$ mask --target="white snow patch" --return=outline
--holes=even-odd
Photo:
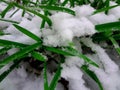
[[[75,12],[76,12],[76,16],[80,18],[83,17],[88,17],[96,10],[94,8],[89,5],[81,5],[83,6],[78,6],[74,8]]]
[[[109,10],[109,14],[115,15],[117,19],[118,18],[119,20],[120,16],[120,6],[118,6]],[[110,4],[112,6],[117,5],[117,3],[111,1]]]
[[[100,13],[93,15],[89,17],[90,21],[94,23],[95,25],[100,24],[112,22],[118,21],[118,17],[117,19],[114,15],[106,15],[103,13]]]
[[[91,66],[90,65],[90,69],[94,71],[102,83],[104,87],[105,90],[119,90],[120,88],[120,80],[119,82],[120,78],[120,71],[118,65],[112,60],[110,58],[104,50],[105,49],[103,49],[98,45],[93,43],[91,39],[85,38],[81,40],[85,43],[84,44],[92,48],[92,50],[93,50],[95,51],[97,56],[98,56],[98,59],[96,60],[100,60],[101,64],[102,62],[103,67],[98,68]]]
[[[81,70],[75,66],[70,66],[70,67],[64,64],[62,66],[63,68],[61,77],[62,77],[69,81],[69,90],[79,90],[77,89],[82,90],[91,90],[87,88],[84,84],[85,82],[82,78],[83,74]]]

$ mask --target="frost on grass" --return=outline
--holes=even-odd
[[[59,46],[68,46],[70,42],[74,42],[75,45],[77,50],[79,50],[79,52],[82,52],[81,44],[80,41],[84,43],[85,45],[89,47],[94,51],[97,53],[95,54],[86,55],[89,57],[100,65],[100,68],[96,68],[90,65],[89,68],[96,73],[96,74],[102,83],[103,86],[105,90],[120,90],[120,71],[118,65],[113,61],[112,61],[106,53],[105,50],[98,45],[93,43],[91,39],[87,38],[81,38],[82,36],[91,35],[95,34],[97,32],[95,29],[95,25],[100,24],[111,22],[118,21],[120,17],[120,6],[110,10],[109,11],[108,15],[104,14],[105,13],[100,13],[93,15],[92,14],[95,10],[94,8],[89,5],[83,5],[81,6],[77,6],[71,9],[75,10],[76,16],[73,16],[69,14],[61,12],[53,13],[50,17],[53,23],[52,27],[50,28],[46,25],[44,26],[46,27],[41,30],[40,29],[40,24],[42,21],[40,18],[31,14],[25,14],[25,17],[21,17],[22,11],[20,10],[15,14],[13,16],[9,16],[16,10],[16,8],[11,10],[6,14],[4,18],[7,19],[13,20],[19,22],[19,25],[25,28],[39,37],[42,37],[44,45],[56,47]],[[37,77],[33,74],[27,75],[30,74],[25,71],[25,67],[20,67],[11,72],[11,73],[0,85],[0,90],[43,90],[43,79],[42,75],[39,77]],[[69,81],[69,85],[68,86],[69,90],[91,90],[89,87],[85,86],[85,81],[83,78],[83,73],[80,67],[84,64],[84,60],[77,57],[66,57],[65,62],[62,66],[63,68],[61,77],[67,79],[65,80]],[[4,33],[9,33],[9,35],[0,36],[0,39],[9,40],[22,43],[25,44],[32,44],[36,42],[16,29],[11,23],[0,21],[0,30],[3,30]],[[10,50],[8,52],[9,56],[19,50],[15,48]],[[5,9],[6,5],[2,3],[0,3],[0,12]],[[64,90],[62,85],[58,83],[56,90]],[[1,73],[9,68],[8,65],[0,70],[0,74]],[[49,83],[53,74],[49,73]],[[110,1],[110,5],[114,5],[117,3],[111,2]]]

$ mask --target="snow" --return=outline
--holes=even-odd
[[[30,74],[26,72],[25,67],[20,67],[16,69],[8,75],[6,79],[3,80],[0,84],[0,90],[44,90],[44,86],[43,83],[44,85],[43,76],[43,71],[41,75],[42,76],[37,77],[36,75]],[[56,90],[64,90],[62,85],[59,83],[56,88]],[[48,71],[48,77],[49,83],[50,81],[52,77],[52,76]]]
[[[4,3],[0,3],[0,12],[1,12],[5,9],[7,5]]]
[[[42,20],[38,17],[37,16],[33,17],[31,21],[29,20],[28,19],[29,15],[27,13],[24,18],[22,16],[21,18],[22,11],[20,10],[14,15],[13,16],[11,19],[20,22],[20,24],[19,25],[27,29],[33,33],[40,37],[43,36],[44,44],[47,45],[56,47],[57,46],[68,46],[70,42],[72,42],[74,37],[79,37],[87,35],[92,35],[97,32],[95,29],[94,25],[99,24],[110,22],[118,21],[118,17],[113,13],[113,14],[106,15],[103,13],[101,13],[93,15],[91,14],[96,10],[89,5],[84,5],[80,6],[75,6],[77,7],[73,8],[74,12],[75,10],[76,16],[73,16],[69,14],[63,12],[59,12],[54,14],[50,17],[53,23],[51,31],[49,29],[47,32],[48,27],[44,28],[41,32],[40,28],[40,24]],[[12,34],[12,35],[0,37],[1,39],[12,40],[22,43],[27,44],[31,44],[35,42],[35,41],[31,39],[27,36],[23,34],[17,30],[9,23],[4,22],[6,23],[1,22],[0,26],[3,27],[9,27],[3,32],[8,33]],[[12,10],[6,14],[5,18],[7,19],[16,9],[14,10]],[[118,12],[117,12],[118,14],[120,13]],[[12,39],[15,38],[17,38],[16,39]],[[18,38],[15,37],[20,37]],[[43,31],[44,30],[46,31]]]
[[[118,6],[114,8],[109,11],[109,14],[115,15],[115,17],[120,18],[120,6]],[[117,3],[111,1],[110,4],[112,6],[117,5]]]
[[[76,13],[76,16],[80,18],[83,17],[88,17],[96,10],[94,8],[89,5],[83,5],[81,6],[76,6],[74,9]]]
[[[11,55],[17,52],[18,51],[20,50],[17,48],[13,48],[7,51],[8,56],[9,55]]]
[[[94,8],[89,5],[83,5],[81,6],[77,6],[71,9],[75,10],[76,16],[73,16],[69,14],[62,12],[53,13],[50,17],[53,23],[52,27],[50,29],[46,24],[45,28],[41,29],[40,30],[40,25],[42,21],[39,17],[28,14],[25,14],[25,18],[21,16],[22,12],[22,10],[20,10],[10,18],[10,16],[16,9],[16,8],[11,10],[5,15],[5,19],[13,20],[19,22],[19,25],[25,28],[36,35],[41,38],[42,36],[43,40],[43,44],[49,46],[58,47],[69,46],[71,42],[74,42],[76,49],[80,52],[82,52],[81,43],[79,42],[82,42],[87,46],[91,48],[92,50],[96,52],[96,54],[90,55],[92,54],[86,55],[100,65],[100,68],[97,68],[90,65],[89,68],[93,71],[94,71],[102,83],[103,86],[105,90],[120,90],[120,71],[119,67],[107,54],[104,49],[99,46],[101,45],[94,44],[90,38],[80,38],[87,35],[91,36],[97,32],[95,29],[95,25],[100,24],[118,21],[120,17],[120,6],[114,8],[109,11],[108,15],[104,14],[103,12],[93,15],[92,15],[95,10]],[[21,65],[22,66],[16,69],[7,76],[5,80],[0,83],[0,90],[44,90],[43,83],[43,71],[39,78],[38,77],[31,73],[31,74],[25,71],[26,67],[27,66]],[[85,86],[85,80],[83,79],[83,75],[84,75],[80,67],[84,64],[84,60],[78,57],[70,57],[70,56],[65,58],[65,63],[61,65],[63,69],[62,72],[61,77],[62,77],[69,81],[69,90],[91,90],[89,87]],[[4,33],[8,33],[11,35],[8,35],[0,36],[0,39],[8,40],[30,45],[36,42],[35,40],[34,40],[22,33],[18,30],[10,23],[2,21],[0,21],[0,29],[4,31]],[[11,55],[18,51],[18,49],[14,48],[6,52],[10,55]],[[0,4],[0,12],[4,10],[6,6],[5,4],[1,3]],[[2,73],[9,68],[9,64],[0,70],[0,74]],[[59,83],[56,89],[57,90],[64,90],[62,85]],[[48,73],[48,77],[49,83],[53,76],[54,75],[49,72]],[[111,7],[112,6],[117,4],[114,2],[110,2]],[[36,2],[36,0],[32,1]],[[89,0],[92,1],[94,0]]]
[[[120,78],[120,71],[118,65],[112,60],[111,60],[104,50],[105,49],[103,49],[98,45],[93,43],[91,39],[87,38],[83,38],[82,40],[84,44],[92,48],[92,50],[93,50],[95,51],[97,56],[99,57],[95,59],[100,60],[101,64],[102,62],[102,67],[98,68],[96,68],[92,66],[90,66],[90,69],[94,71],[102,83],[104,87],[105,90],[119,90],[120,88],[120,80],[119,82]]]
[[[82,76],[83,74],[81,70],[80,72],[80,69],[75,66],[70,67],[65,65],[63,65],[63,68],[61,77],[62,77],[69,81],[69,90],[78,90],[78,88],[81,90],[91,90],[89,89],[86,87],[85,87],[84,83],[85,83],[83,79],[82,80]]]
[[[26,44],[30,44],[35,43],[35,41],[26,35],[19,31],[12,25],[11,25],[5,30],[4,31],[5,33],[9,33],[11,35],[5,35],[1,37],[0,38],[2,39],[14,41]],[[35,34],[39,37],[41,37],[41,35],[38,25],[41,20],[39,19],[36,18],[38,17],[34,17],[33,20],[33,22],[28,20],[24,18],[19,25],[26,29]],[[33,23],[34,22],[36,23]]]
[[[100,24],[112,22],[118,21],[118,18],[114,17],[116,16],[112,14],[108,15],[103,14],[105,13],[99,13],[94,15],[93,15],[88,18],[95,24],[95,25]]]

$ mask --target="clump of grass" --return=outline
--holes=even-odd
[[[51,27],[52,26],[52,22],[48,16],[49,16],[50,11],[65,12],[75,16],[75,12],[71,9],[70,10],[71,7],[75,7],[77,5],[91,4],[91,6],[97,9],[94,13],[95,14],[102,12],[108,13],[110,9],[114,8],[118,6],[119,6],[120,2],[119,0],[115,1],[119,4],[114,6],[109,6],[109,1],[111,0],[95,0],[92,2],[89,0],[64,0],[64,2],[59,2],[59,0],[42,0],[41,2],[38,0],[35,1],[37,2],[33,2],[30,0],[18,0],[15,2],[9,2],[5,0],[1,0],[0,2],[3,2],[7,4],[8,5],[0,14],[2,18],[0,18],[1,21],[11,22],[15,28],[21,32],[26,35],[30,38],[36,41],[36,43],[31,45],[28,45],[16,42],[5,40],[0,40],[0,46],[4,47],[1,49],[0,50],[0,55],[3,54],[4,54],[10,49],[15,47],[21,50],[12,55],[8,57],[1,61],[0,62],[0,69],[11,62],[15,61],[14,62],[13,65],[11,65],[10,69],[6,71],[2,74],[0,76],[0,82],[5,79],[5,78],[10,72],[16,68],[21,61],[26,57],[30,56],[30,57],[40,61],[44,63],[44,70],[43,68],[44,74],[44,90],[55,90],[55,88],[60,78],[62,68],[61,67],[62,60],[58,63],[58,67],[54,76],[50,84],[51,85],[48,85],[47,74],[47,70],[46,72],[47,66],[47,62],[50,60],[47,60],[43,54],[40,54],[43,52],[39,52],[41,49],[44,50],[60,55],[64,56],[62,57],[69,56],[78,56],[79,58],[83,58],[85,62],[89,65],[90,64],[98,68],[99,68],[99,65],[94,62],[90,59],[89,58],[70,46],[68,47],[63,48],[65,49],[59,48],[51,47],[43,45],[43,40],[34,34],[30,32],[26,29],[18,25],[20,23],[18,22],[4,19],[5,16],[7,12],[15,7],[19,8],[11,15],[11,17],[16,13],[18,9],[22,9],[23,10],[23,14],[22,15],[23,17],[26,12],[31,13],[43,19],[41,25],[40,23],[41,28],[44,28],[46,23]],[[118,37],[120,37],[120,34],[114,34],[114,32],[118,31],[119,33],[120,26],[120,22],[111,22],[113,23],[109,23],[97,25],[95,27],[98,32],[96,36],[95,34],[92,38],[96,41],[105,41],[110,40],[118,53],[120,54],[120,48],[118,42],[115,40],[119,40]],[[88,74],[99,86],[100,90],[104,90],[102,85],[100,81],[97,77],[93,71],[89,70],[88,66],[87,65],[83,65],[81,68],[84,72]],[[70,5],[70,9],[65,7],[68,3]],[[40,9],[44,11],[44,14],[39,13]],[[4,35],[1,31],[1,33],[0,35]],[[33,9],[34,7],[34,11]]]

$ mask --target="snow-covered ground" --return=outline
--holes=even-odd
[[[89,5],[84,5],[80,6],[77,6],[71,9],[75,10],[76,16],[73,16],[69,14],[63,12],[53,13],[53,15],[49,17],[53,21],[52,29],[48,27],[47,23],[44,29],[40,31],[40,24],[42,20],[38,17],[33,15],[25,14],[25,17],[21,17],[22,11],[21,9],[17,12],[10,18],[10,16],[16,9],[11,10],[6,14],[5,19],[10,19],[16,21],[21,23],[19,25],[27,29],[31,32],[35,34],[39,37],[42,37],[44,45],[52,46],[54,47],[61,46],[67,46],[72,42],[74,42],[78,51],[82,52],[81,44],[78,42],[81,42],[92,49],[92,50],[96,52],[95,54],[87,54],[87,56],[96,62],[100,65],[100,68],[97,68],[90,65],[90,69],[95,72],[95,73],[98,77],[102,83],[104,90],[120,90],[120,70],[118,65],[112,60],[101,46],[96,44],[92,42],[91,38],[81,38],[81,36],[90,35],[97,33],[95,29],[95,25],[110,22],[118,21],[120,17],[120,6],[110,10],[108,14],[100,13],[93,15],[91,14],[96,10],[93,8]],[[32,73],[31,74],[26,72],[25,67],[26,69],[26,64],[21,64],[21,67],[18,68],[13,71],[8,75],[6,79],[0,83],[0,90],[44,90],[43,85],[43,71],[39,77],[38,77]],[[61,65],[63,68],[61,77],[65,78],[68,82],[69,80],[69,84],[68,86],[69,90],[92,90],[89,85],[87,87],[86,83],[86,81],[88,81],[83,79],[84,74],[80,68],[84,63],[85,62],[81,59],[77,57],[72,57],[68,56],[70,57],[66,57],[65,63]],[[0,21],[0,29],[4,31],[5,33],[9,33],[11,35],[8,35],[0,36],[0,39],[9,40],[18,42],[26,44],[32,44],[36,42],[30,38],[17,30],[11,23]],[[59,83],[57,86],[56,90],[64,90],[63,85]],[[6,6],[4,3],[0,3],[0,11],[4,10]],[[7,52],[10,55],[17,51],[17,49],[13,49]],[[48,72],[48,80],[50,81],[53,75],[53,73]],[[8,68],[9,68],[9,65],[4,67],[0,70],[0,74],[1,73]],[[115,3],[111,1],[111,5],[115,5]],[[79,41],[78,39],[79,36]]]

